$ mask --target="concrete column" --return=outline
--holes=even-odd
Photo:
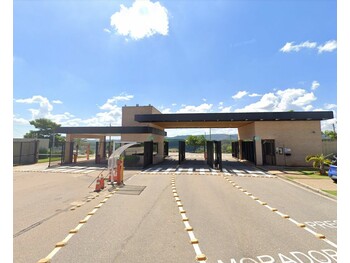
[[[72,134],[66,134],[65,150],[64,155],[64,159],[65,163],[72,163],[72,161],[70,157],[70,143],[73,142],[74,138]]]
[[[106,141],[106,136],[101,136],[99,139],[99,149],[97,149],[98,153],[100,156],[100,157],[102,161],[104,150],[104,144]]]
[[[256,165],[263,165],[263,161],[262,150],[261,138],[257,136],[254,137],[255,145],[255,157]]]
[[[239,145],[239,150],[238,159],[241,160],[243,159],[243,156],[242,151],[243,153],[242,144],[243,140],[240,140],[238,141]]]

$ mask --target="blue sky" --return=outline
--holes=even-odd
[[[244,1],[197,0],[181,1],[113,1],[109,0],[41,1],[13,0],[13,137],[20,137],[33,128],[28,121],[38,118],[49,118],[63,126],[84,126],[121,125],[121,106],[153,105],[163,113],[190,112],[225,112],[333,110],[336,118],[322,123],[322,130],[331,130],[337,126],[337,4],[336,0]],[[203,130],[167,130],[169,136],[180,134],[202,134]],[[223,132],[218,129],[213,133]]]

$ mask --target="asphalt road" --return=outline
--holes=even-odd
[[[93,187],[87,187],[101,171],[97,171],[87,174],[40,172],[14,172],[14,262],[45,262],[44,258],[50,258],[52,262],[175,262],[181,263],[194,262],[236,263],[241,262],[337,262],[337,201],[315,193],[285,181],[237,163],[232,163],[225,167],[225,172],[212,171],[202,161],[186,162],[179,167],[175,161],[170,161],[143,171],[125,171],[125,186],[118,189],[109,186],[97,195]]]

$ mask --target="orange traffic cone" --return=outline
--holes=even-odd
[[[96,181],[95,192],[97,192],[101,191],[101,186],[100,179],[97,179]]]
[[[100,183],[100,188],[103,189],[105,188],[104,183],[104,178],[101,174]]]

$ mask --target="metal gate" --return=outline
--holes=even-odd
[[[221,141],[214,141],[215,151],[215,156],[216,154],[215,158],[216,157],[214,161],[215,167],[215,168],[220,170],[221,172],[222,170],[222,154],[221,145]]]
[[[234,141],[233,143],[232,141],[232,157],[239,158],[239,143],[238,141]]]
[[[164,156],[166,156],[164,157],[169,156],[169,142],[168,141],[164,141]]]
[[[249,161],[255,163],[255,141],[242,141],[242,159],[248,160]]]
[[[222,158],[221,141],[207,141],[207,163],[211,168],[215,168],[220,170],[221,172],[222,170]]]
[[[144,164],[143,166],[144,168],[148,166],[149,165],[153,164],[153,141],[145,141],[144,144]]]
[[[207,143],[207,164],[211,167],[213,167],[214,161],[214,145],[213,141],[209,141],[205,142]]]
[[[185,141],[179,141],[179,158],[178,163],[181,164],[185,159]]]
[[[275,141],[273,140],[263,140],[261,141],[262,145],[263,163],[263,165],[276,165],[275,146]]]

